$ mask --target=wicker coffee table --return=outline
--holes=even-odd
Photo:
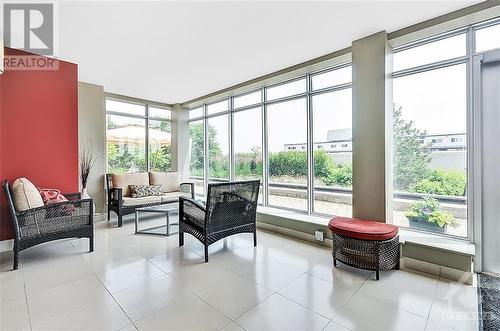
[[[171,203],[154,206],[139,208],[135,210],[135,234],[148,234],[168,236],[178,233],[179,231],[171,232],[170,227],[173,225],[178,225],[178,203]],[[160,221],[156,218],[152,220],[144,217],[145,215],[151,213],[164,214],[164,222]],[[141,229],[140,226],[142,224],[147,224],[147,226]],[[177,219],[176,219],[172,216],[177,216]]]

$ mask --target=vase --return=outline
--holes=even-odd
[[[88,193],[86,188],[83,188],[81,194],[81,199],[88,199],[92,198]],[[92,200],[93,206],[93,211],[95,215],[95,204],[94,200]]]

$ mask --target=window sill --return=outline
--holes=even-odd
[[[422,232],[414,231],[402,228],[399,230],[400,242],[404,244],[408,243],[431,248],[447,252],[451,252],[468,256],[475,256],[475,245],[467,240],[461,240]],[[328,224],[331,218],[326,216],[310,215],[305,214],[295,211],[285,210],[277,208],[259,206],[257,212],[258,216],[258,220],[267,223],[265,218],[270,217],[280,219],[280,224],[273,224],[285,228],[291,227],[295,223],[304,223],[313,226],[320,227],[329,233]]]

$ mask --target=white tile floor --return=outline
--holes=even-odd
[[[382,272],[380,281],[375,281],[372,273],[343,266],[333,270],[329,249],[260,231],[258,235],[258,247],[254,249],[251,234],[233,236],[210,247],[210,263],[203,263],[201,244],[187,234],[185,247],[179,249],[177,236],[163,237],[133,234],[133,223],[126,223],[123,228],[116,228],[116,222],[97,222],[95,236],[95,251],[88,254],[88,239],[61,241],[45,244],[21,253],[20,271],[11,271],[11,253],[0,254],[0,330],[7,330],[231,330],[477,330],[477,299],[476,288],[408,270]]]

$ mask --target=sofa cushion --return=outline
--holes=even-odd
[[[147,172],[142,173],[135,173],[113,174],[112,177],[112,183],[114,188],[122,188],[122,197],[130,197],[129,185],[149,185],[149,176]]]
[[[44,206],[43,200],[37,188],[28,179],[24,178],[19,178],[14,181],[11,188],[12,197],[16,211],[22,211],[30,209]]]
[[[129,185],[130,195],[133,198],[143,197],[150,196],[158,196],[163,195],[162,189],[161,185]]]
[[[178,201],[180,196],[188,197],[189,198],[191,197],[189,193],[181,192],[170,192],[163,195],[162,194],[163,201],[171,201],[175,202]]]
[[[330,230],[334,233],[345,237],[357,239],[379,241],[388,240],[394,238],[398,233],[398,227],[390,224],[375,221],[356,219],[357,218],[339,217],[334,217],[329,223]]]
[[[161,185],[164,192],[175,192],[180,190],[180,174],[177,172],[149,172],[150,185]]]
[[[157,203],[159,204],[162,200],[161,201],[162,196],[148,196],[146,197],[133,198],[131,197],[123,197],[123,206],[131,206],[148,204],[153,203]]]

